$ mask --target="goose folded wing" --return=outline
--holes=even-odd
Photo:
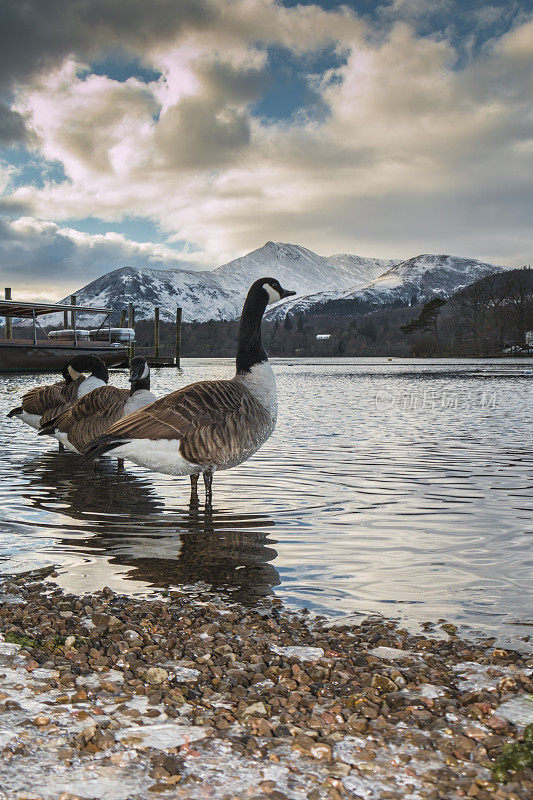
[[[55,428],[55,422],[59,417],[69,411],[69,410],[76,401],[71,399],[70,401],[61,403],[61,404],[50,407],[41,415],[40,425],[40,429],[51,428]]]
[[[56,406],[64,402],[63,391],[66,387],[65,381],[61,381],[50,385],[35,387],[24,394],[21,405],[24,410],[29,414],[34,414],[40,416],[51,406]]]
[[[74,421],[82,421],[92,416],[99,415],[105,415],[109,413],[115,413],[119,407],[123,409],[129,395],[129,390],[107,385],[92,390],[74,403],[70,409],[70,413]]]
[[[109,429],[111,425],[122,418],[129,394],[128,390],[109,386],[105,386],[94,390],[76,402],[58,421],[58,429],[67,433],[69,441],[80,453],[94,439],[103,434]]]
[[[100,440],[101,443],[144,439],[151,440],[178,440],[181,454],[190,462],[198,464],[221,463],[230,459],[232,454],[252,445],[254,437],[254,425],[262,423],[267,412],[250,394],[242,384],[232,381],[204,381],[181,389],[124,418],[112,426]]]
[[[77,400],[65,403],[55,409],[49,409],[43,416],[41,420],[41,429],[58,430],[68,433],[74,424],[86,423],[92,417],[96,415],[104,415],[111,407],[115,408],[120,403],[124,404],[129,394],[127,390],[109,386],[97,388]],[[105,431],[113,422],[121,418],[115,414],[101,433]]]
[[[77,380],[67,383],[62,381],[46,386],[37,387],[31,390],[24,395],[22,401],[22,407],[27,413],[41,415],[41,425],[45,422],[44,415],[50,420],[76,400],[78,388],[85,378],[81,375]]]

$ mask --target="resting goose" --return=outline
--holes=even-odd
[[[153,402],[157,398],[150,390],[150,368],[144,357],[135,357],[130,363],[130,376],[131,390],[123,389],[108,385],[101,386],[86,394],[61,413],[51,419],[39,430],[39,435],[53,435],[70,452],[81,453],[93,439],[105,433],[113,423]]]
[[[58,414],[65,408],[89,391],[96,387],[107,383],[108,377],[107,367],[101,359],[90,355],[79,355],[68,360],[62,369],[63,380],[50,385],[39,386],[30,390],[23,396],[21,406],[11,410],[7,416],[11,418],[16,418],[37,429],[49,418]],[[85,379],[84,372],[92,373]]]
[[[199,474],[203,474],[206,493],[206,509],[211,507],[213,471],[237,466],[255,453],[274,431],[277,415],[277,403],[275,377],[261,342],[261,321],[267,305],[296,293],[282,288],[278,281],[272,278],[261,278],[251,286],[244,304],[240,325],[235,375],[232,379],[197,382],[174,392],[115,424],[103,435],[94,440],[85,451],[89,458],[96,458],[112,449],[115,455],[156,471],[172,475],[190,475],[194,493]]]

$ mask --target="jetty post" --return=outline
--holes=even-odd
[[[130,302],[128,305],[128,327],[134,330],[135,328],[135,310],[133,304]],[[133,341],[129,345],[129,361],[131,361],[135,355],[135,345]]]
[[[177,307],[176,312],[176,331],[175,354],[175,364],[176,368],[180,369],[181,347],[181,337],[182,315],[182,307]]]
[[[69,325],[68,320],[68,311],[64,311],[63,314],[63,327],[65,330],[68,329]]]
[[[121,328],[125,328],[126,326],[126,309],[123,309],[121,313],[120,323],[119,327]]]
[[[5,318],[5,339],[8,340],[12,339],[12,321],[11,317],[7,316]],[[12,300],[11,292],[11,288],[7,287],[5,289],[5,300]]]
[[[74,343],[77,347],[77,325],[76,314],[73,310],[71,313],[71,326],[74,332]],[[77,302],[77,298],[76,295],[71,295],[71,306],[76,306]]]
[[[160,352],[160,332],[159,321],[160,323],[159,315],[160,311],[159,307],[155,307],[154,310],[154,358],[159,360]]]

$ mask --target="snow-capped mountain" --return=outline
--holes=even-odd
[[[115,321],[130,302],[134,304],[136,320],[152,318],[154,307],[159,306],[161,320],[173,321],[177,305],[182,307],[184,321],[200,321],[231,319],[239,316],[244,299],[251,283],[258,278],[265,276],[275,277],[287,288],[297,291],[299,297],[322,290],[337,291],[366,284],[392,265],[394,261],[346,255],[323,257],[301,246],[281,243],[267,242],[263,247],[211,271],[162,270],[125,267],[113,271],[97,279],[76,292],[77,304],[113,308]],[[96,324],[98,318],[79,314],[79,326],[90,326]],[[50,324],[61,324],[59,318]],[[68,297],[60,302],[70,303]]]
[[[301,246],[283,243],[276,243],[269,241],[264,246],[213,271],[226,288],[231,288],[241,295],[245,294],[249,286],[254,280],[266,276],[278,278],[282,286],[297,292],[301,296],[327,289],[331,291],[343,289],[356,285],[365,285],[371,280],[379,276],[396,262],[392,260],[362,257],[346,254],[323,257]]]
[[[502,271],[507,267],[493,265],[476,260],[446,255],[437,255],[423,254],[402,262],[391,267],[364,286],[356,286],[338,291],[325,291],[286,301],[272,308],[268,314],[271,318],[282,318],[288,313],[298,314],[331,300],[357,300],[371,307],[396,303],[424,302],[434,296],[447,297],[462,288],[491,273]]]
[[[136,320],[149,319],[153,317],[155,307],[160,307],[160,319],[170,321],[175,320],[176,307],[181,306],[183,310],[183,319],[189,321],[204,321],[210,319],[226,319],[236,316],[240,311],[234,291],[226,289],[216,277],[214,271],[189,271],[174,269],[165,270],[146,268],[123,267],[108,273],[92,282],[76,292],[77,304],[114,309],[113,318],[115,322],[120,318],[121,311],[133,303]],[[96,324],[97,317],[79,314],[79,326],[90,326]],[[69,303],[69,297],[60,302]]]
[[[136,320],[152,318],[155,306],[159,307],[161,320],[174,321],[176,306],[182,306],[184,322],[231,319],[239,316],[244,298],[251,283],[259,277],[268,276],[277,278],[285,288],[297,291],[297,296],[276,305],[267,313],[270,318],[284,317],[286,313],[299,313],[332,299],[358,299],[372,306],[400,301],[424,300],[436,294],[446,296],[485,275],[505,268],[474,260],[450,256],[424,255],[401,262],[342,254],[324,257],[298,245],[268,242],[263,247],[213,270],[197,271],[124,267],[113,271],[94,281],[76,292],[78,305],[113,308],[113,322],[118,321],[121,311],[131,302],[135,308]],[[96,325],[102,319],[92,315],[80,315],[79,327]],[[59,317],[49,324],[60,325],[62,321]]]

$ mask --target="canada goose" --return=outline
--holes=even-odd
[[[241,316],[236,363],[236,374],[232,379],[197,382],[174,392],[113,425],[108,432],[94,440],[85,451],[88,458],[95,458],[111,450],[118,456],[154,470],[173,475],[190,475],[194,494],[199,474],[203,474],[206,494],[206,508],[211,508],[213,472],[239,465],[257,451],[273,432],[277,416],[277,403],[275,377],[261,342],[261,321],[267,305],[296,293],[282,288],[278,281],[272,278],[262,278],[253,283],[246,298]]]
[[[107,382],[108,378],[107,368],[103,361],[97,357],[89,355],[79,355],[68,360],[62,370],[63,380],[50,385],[39,386],[28,391],[22,398],[22,405],[11,410],[7,416],[11,418],[17,418],[34,428],[38,429],[48,417],[57,415],[66,407],[87,392]],[[91,372],[90,376],[86,379],[83,372]]]
[[[39,429],[39,435],[53,435],[70,452],[81,453],[91,441],[107,431],[113,423],[153,402],[157,399],[150,389],[150,368],[144,357],[135,357],[130,363],[130,377],[131,389],[122,389],[108,385],[101,386],[86,394],[57,416],[51,418]]]

